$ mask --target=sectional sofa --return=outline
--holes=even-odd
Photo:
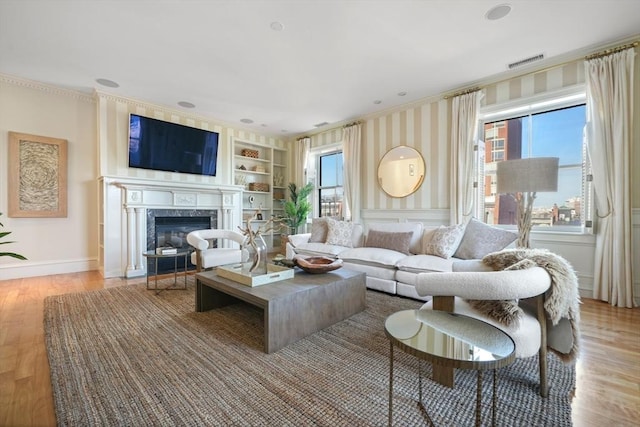
[[[421,300],[427,300],[431,297],[420,296],[416,291],[417,274],[433,272],[452,272],[454,263],[460,261],[477,260],[492,252],[499,251],[513,243],[517,237],[516,233],[487,225],[474,219],[465,224],[432,228],[424,228],[422,223],[415,222],[397,223],[368,223],[366,229],[360,224],[326,218],[314,218],[310,233],[290,235],[286,246],[286,255],[289,260],[297,256],[325,256],[342,259],[344,267],[366,273],[366,283],[368,288]]]

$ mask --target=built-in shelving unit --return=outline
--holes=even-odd
[[[243,228],[249,219],[254,218],[251,224],[257,227],[265,223],[270,217],[283,217],[282,200],[286,198],[287,158],[287,149],[239,139],[233,139],[233,159],[234,181],[235,185],[242,185],[244,189],[242,196],[242,216]],[[281,247],[280,233],[267,233],[264,237],[270,251],[279,251]],[[255,219],[260,213],[262,220]]]

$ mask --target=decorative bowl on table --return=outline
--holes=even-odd
[[[328,257],[318,256],[314,256],[312,257],[295,257],[293,260],[296,266],[297,266],[307,273],[316,274],[324,273],[335,270],[342,267],[343,261],[340,259],[333,259]]]

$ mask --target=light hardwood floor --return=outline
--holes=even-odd
[[[0,426],[53,426],[55,422],[50,375],[44,341],[43,316],[43,300],[49,295],[92,290],[141,282],[145,280],[104,279],[96,272],[79,273],[0,281]],[[603,302],[584,299],[581,310],[582,347],[577,366],[577,385],[572,402],[574,426],[640,426],[640,308],[633,309],[615,308]]]

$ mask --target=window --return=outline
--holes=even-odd
[[[558,231],[582,231],[584,226],[591,223],[586,215],[590,201],[585,144],[583,134],[586,121],[586,108],[583,95],[559,98],[556,103],[552,100],[510,109],[511,113],[507,111],[485,114],[480,129],[480,139],[485,143],[478,146],[485,151],[478,156],[484,164],[478,170],[478,183],[484,183],[484,188],[480,188],[482,196],[478,198],[477,217],[483,217],[485,222],[491,224],[511,225],[516,224],[516,204],[512,196],[507,194],[496,194],[496,165],[499,161],[535,157],[559,157],[558,192],[538,192],[533,207],[533,229],[549,228]]]
[[[327,154],[320,154],[318,157],[318,164],[317,168],[318,172],[317,198],[318,202],[318,210],[319,216],[337,217],[342,218],[343,214],[342,210],[343,202],[343,154],[341,150]]]

